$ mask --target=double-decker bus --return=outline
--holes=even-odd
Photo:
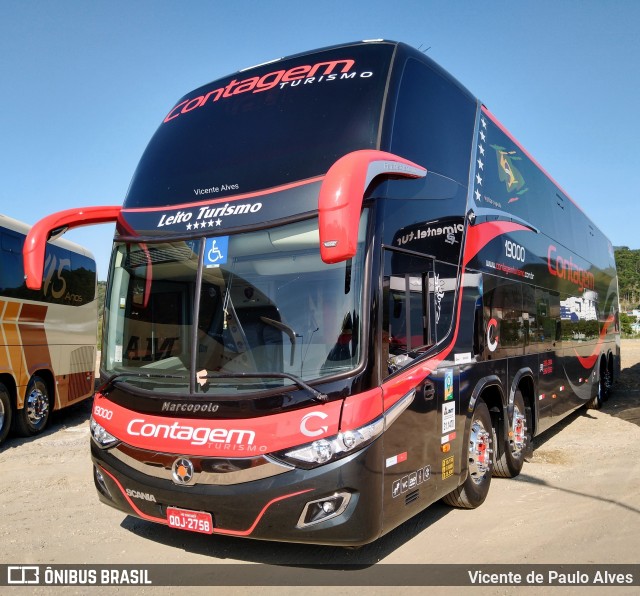
[[[619,369],[618,294],[613,249],[602,233],[476,98],[427,56],[399,42],[375,41],[330,47],[246,69],[188,93],[167,112],[135,171],[124,205],[58,214],[34,229],[32,260],[37,283],[39,256],[50,228],[117,220],[105,308],[101,376],[91,424],[95,484],[101,501],[142,519],[197,532],[262,539],[356,546],[375,540],[440,498],[459,507],[475,508],[486,499],[492,476],[517,476],[534,437],[580,405],[600,406]]]
[[[12,427],[21,436],[37,435],[46,427],[51,411],[79,402],[93,394],[95,373],[97,320],[96,279],[96,264],[90,252],[76,244],[63,240],[55,240],[46,246],[39,290],[26,288],[23,264],[23,250],[29,225],[0,214],[0,444],[6,437]]]

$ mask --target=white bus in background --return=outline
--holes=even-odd
[[[46,426],[52,411],[63,408],[92,396],[94,387],[97,322],[96,265],[91,253],[77,244],[64,240],[54,240],[47,245],[42,287],[39,291],[29,290],[25,285],[22,252],[29,225],[0,214],[0,443],[5,439],[11,428],[19,435],[28,436],[40,433]]]

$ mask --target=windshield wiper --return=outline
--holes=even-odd
[[[98,392],[103,392],[110,388],[116,380],[122,377],[127,377],[129,376],[143,378],[179,379],[188,379],[188,376],[184,375],[176,375],[153,373],[129,372],[120,372],[112,375],[105,380],[96,390]]]
[[[292,381],[299,387],[307,391],[319,402],[326,402],[329,396],[320,392],[309,385],[300,378],[294,375],[286,373],[239,373],[209,373],[198,378],[203,379],[230,378],[265,378],[288,379]],[[154,378],[167,379],[188,379],[188,375],[177,375],[153,373],[127,372],[114,373],[109,377],[98,387],[96,391],[102,393],[113,386],[114,382],[122,377]]]
[[[299,387],[307,391],[319,402],[326,402],[328,399],[328,395],[318,391],[309,385],[299,377],[288,373],[264,373],[260,372],[254,373],[246,373],[238,372],[236,373],[209,373],[205,375],[198,376],[198,380],[203,379],[243,378],[252,379],[262,379],[267,378],[284,379],[288,379],[292,381]]]

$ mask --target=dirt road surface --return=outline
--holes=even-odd
[[[605,407],[598,411],[581,409],[535,440],[533,456],[517,479],[494,479],[487,501],[477,510],[454,510],[439,502],[376,542],[357,550],[253,541],[226,537],[213,537],[177,531],[131,517],[99,503],[93,486],[89,448],[90,402],[56,414],[46,434],[34,439],[9,438],[0,449],[0,564],[143,564],[160,563],[233,564],[256,563],[307,568],[315,566],[372,565],[419,563],[514,564],[640,563],[640,341],[622,341],[622,375]],[[368,588],[374,593],[424,593],[424,588]],[[137,588],[135,593],[180,593],[185,587]],[[517,589],[502,587],[466,588],[474,593],[505,594]],[[298,588],[253,588],[264,594],[294,593]],[[8,588],[17,593],[45,593],[52,588]],[[120,593],[127,588],[93,588],[90,593]],[[637,593],[638,588],[605,588],[615,594]],[[427,588],[432,593],[460,593],[458,588]],[[243,588],[216,588],[217,593],[241,593]],[[583,593],[583,587],[562,588],[562,594]],[[330,593],[355,593],[358,588],[346,587]],[[304,591],[325,595],[326,589],[310,587]],[[528,588],[528,593],[547,593],[545,588]],[[87,593],[88,588],[77,588],[73,593]],[[191,593],[212,590],[188,588]]]

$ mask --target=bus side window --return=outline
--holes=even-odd
[[[433,270],[433,264],[429,259],[395,250],[386,250],[385,255],[385,264],[383,284],[383,321],[382,326],[384,367],[388,367],[383,376],[390,374],[410,363],[415,356],[415,352],[423,350],[429,343],[429,275]]]
[[[22,265],[22,247],[24,243],[24,237],[7,230],[0,233],[0,291],[5,292],[7,296],[11,296],[17,298],[25,298],[24,293],[24,273]]]
[[[509,281],[495,276],[484,275],[484,307],[487,355],[489,359],[520,355],[524,353],[526,329],[523,314],[523,299],[521,285]]]
[[[537,353],[536,345],[540,340],[540,333],[538,327],[538,320],[535,297],[535,292],[534,287],[525,284],[522,287],[523,318],[525,343],[525,354]]]

